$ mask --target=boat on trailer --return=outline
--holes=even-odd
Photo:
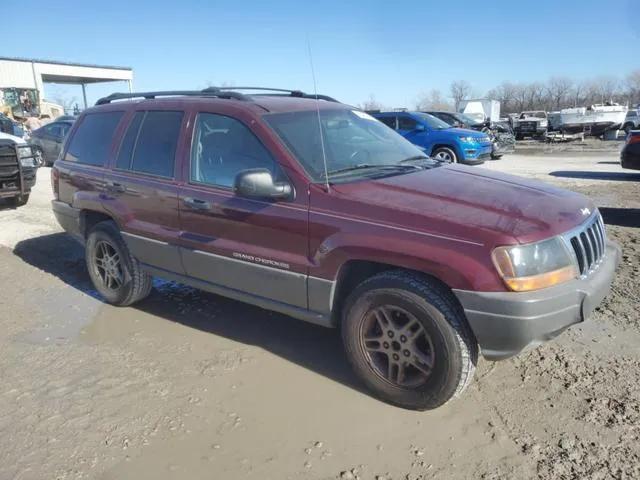
[[[549,126],[551,130],[569,134],[582,133],[586,135],[599,136],[610,130],[615,130],[620,128],[624,122],[628,111],[628,107],[612,102],[608,102],[603,104],[595,104],[588,107],[569,108],[554,112],[548,114]]]

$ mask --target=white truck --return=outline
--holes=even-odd
[[[496,100],[478,99],[473,100],[465,100],[460,103],[459,108],[459,112],[469,116],[480,122],[484,123],[488,121],[492,123],[496,123],[500,121],[500,102]]]

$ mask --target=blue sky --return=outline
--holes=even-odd
[[[281,1],[155,0],[63,1],[29,0],[28,8],[16,1],[3,6],[3,39],[2,55],[133,67],[135,90],[202,88],[209,83],[295,88],[313,91],[306,37],[310,39],[318,91],[355,105],[373,95],[385,105],[413,107],[419,95],[435,88],[447,93],[450,81],[465,78],[480,94],[503,81],[543,81],[552,75],[569,76],[578,80],[605,75],[623,76],[640,66],[640,0],[620,0],[604,3],[600,0],[497,0],[421,1],[404,3],[327,0],[323,2]],[[127,89],[123,83],[87,87],[90,103],[105,94]],[[44,90],[48,96],[61,94],[81,100],[81,88],[50,86]]]

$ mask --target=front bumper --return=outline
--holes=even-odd
[[[583,322],[609,293],[615,272],[621,257],[621,249],[616,243],[608,241],[605,256],[602,263],[597,270],[586,279],[579,279],[560,285],[532,292],[480,292],[453,290],[464,310],[471,328],[474,333],[484,357],[489,360],[502,360],[516,355],[523,351],[537,346],[556,337],[572,325]]]
[[[490,159],[493,148],[491,144],[478,144],[471,143],[467,144],[463,144],[462,152],[464,157],[461,159],[461,163],[464,163],[468,165],[474,165],[481,164]]]

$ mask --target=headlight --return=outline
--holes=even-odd
[[[517,292],[530,291],[552,286],[577,277],[578,273],[574,260],[564,243],[558,236],[550,239],[527,245],[515,245],[496,248],[492,254],[493,263],[508,288]]]
[[[543,127],[547,127],[548,125],[548,121],[546,120],[544,120],[540,122],[540,125]]]
[[[36,166],[36,162],[34,158],[28,157],[30,158],[21,158],[20,161],[22,167],[34,167]]]
[[[467,143],[479,143],[477,138],[469,136],[459,136],[459,140],[462,142]]]

